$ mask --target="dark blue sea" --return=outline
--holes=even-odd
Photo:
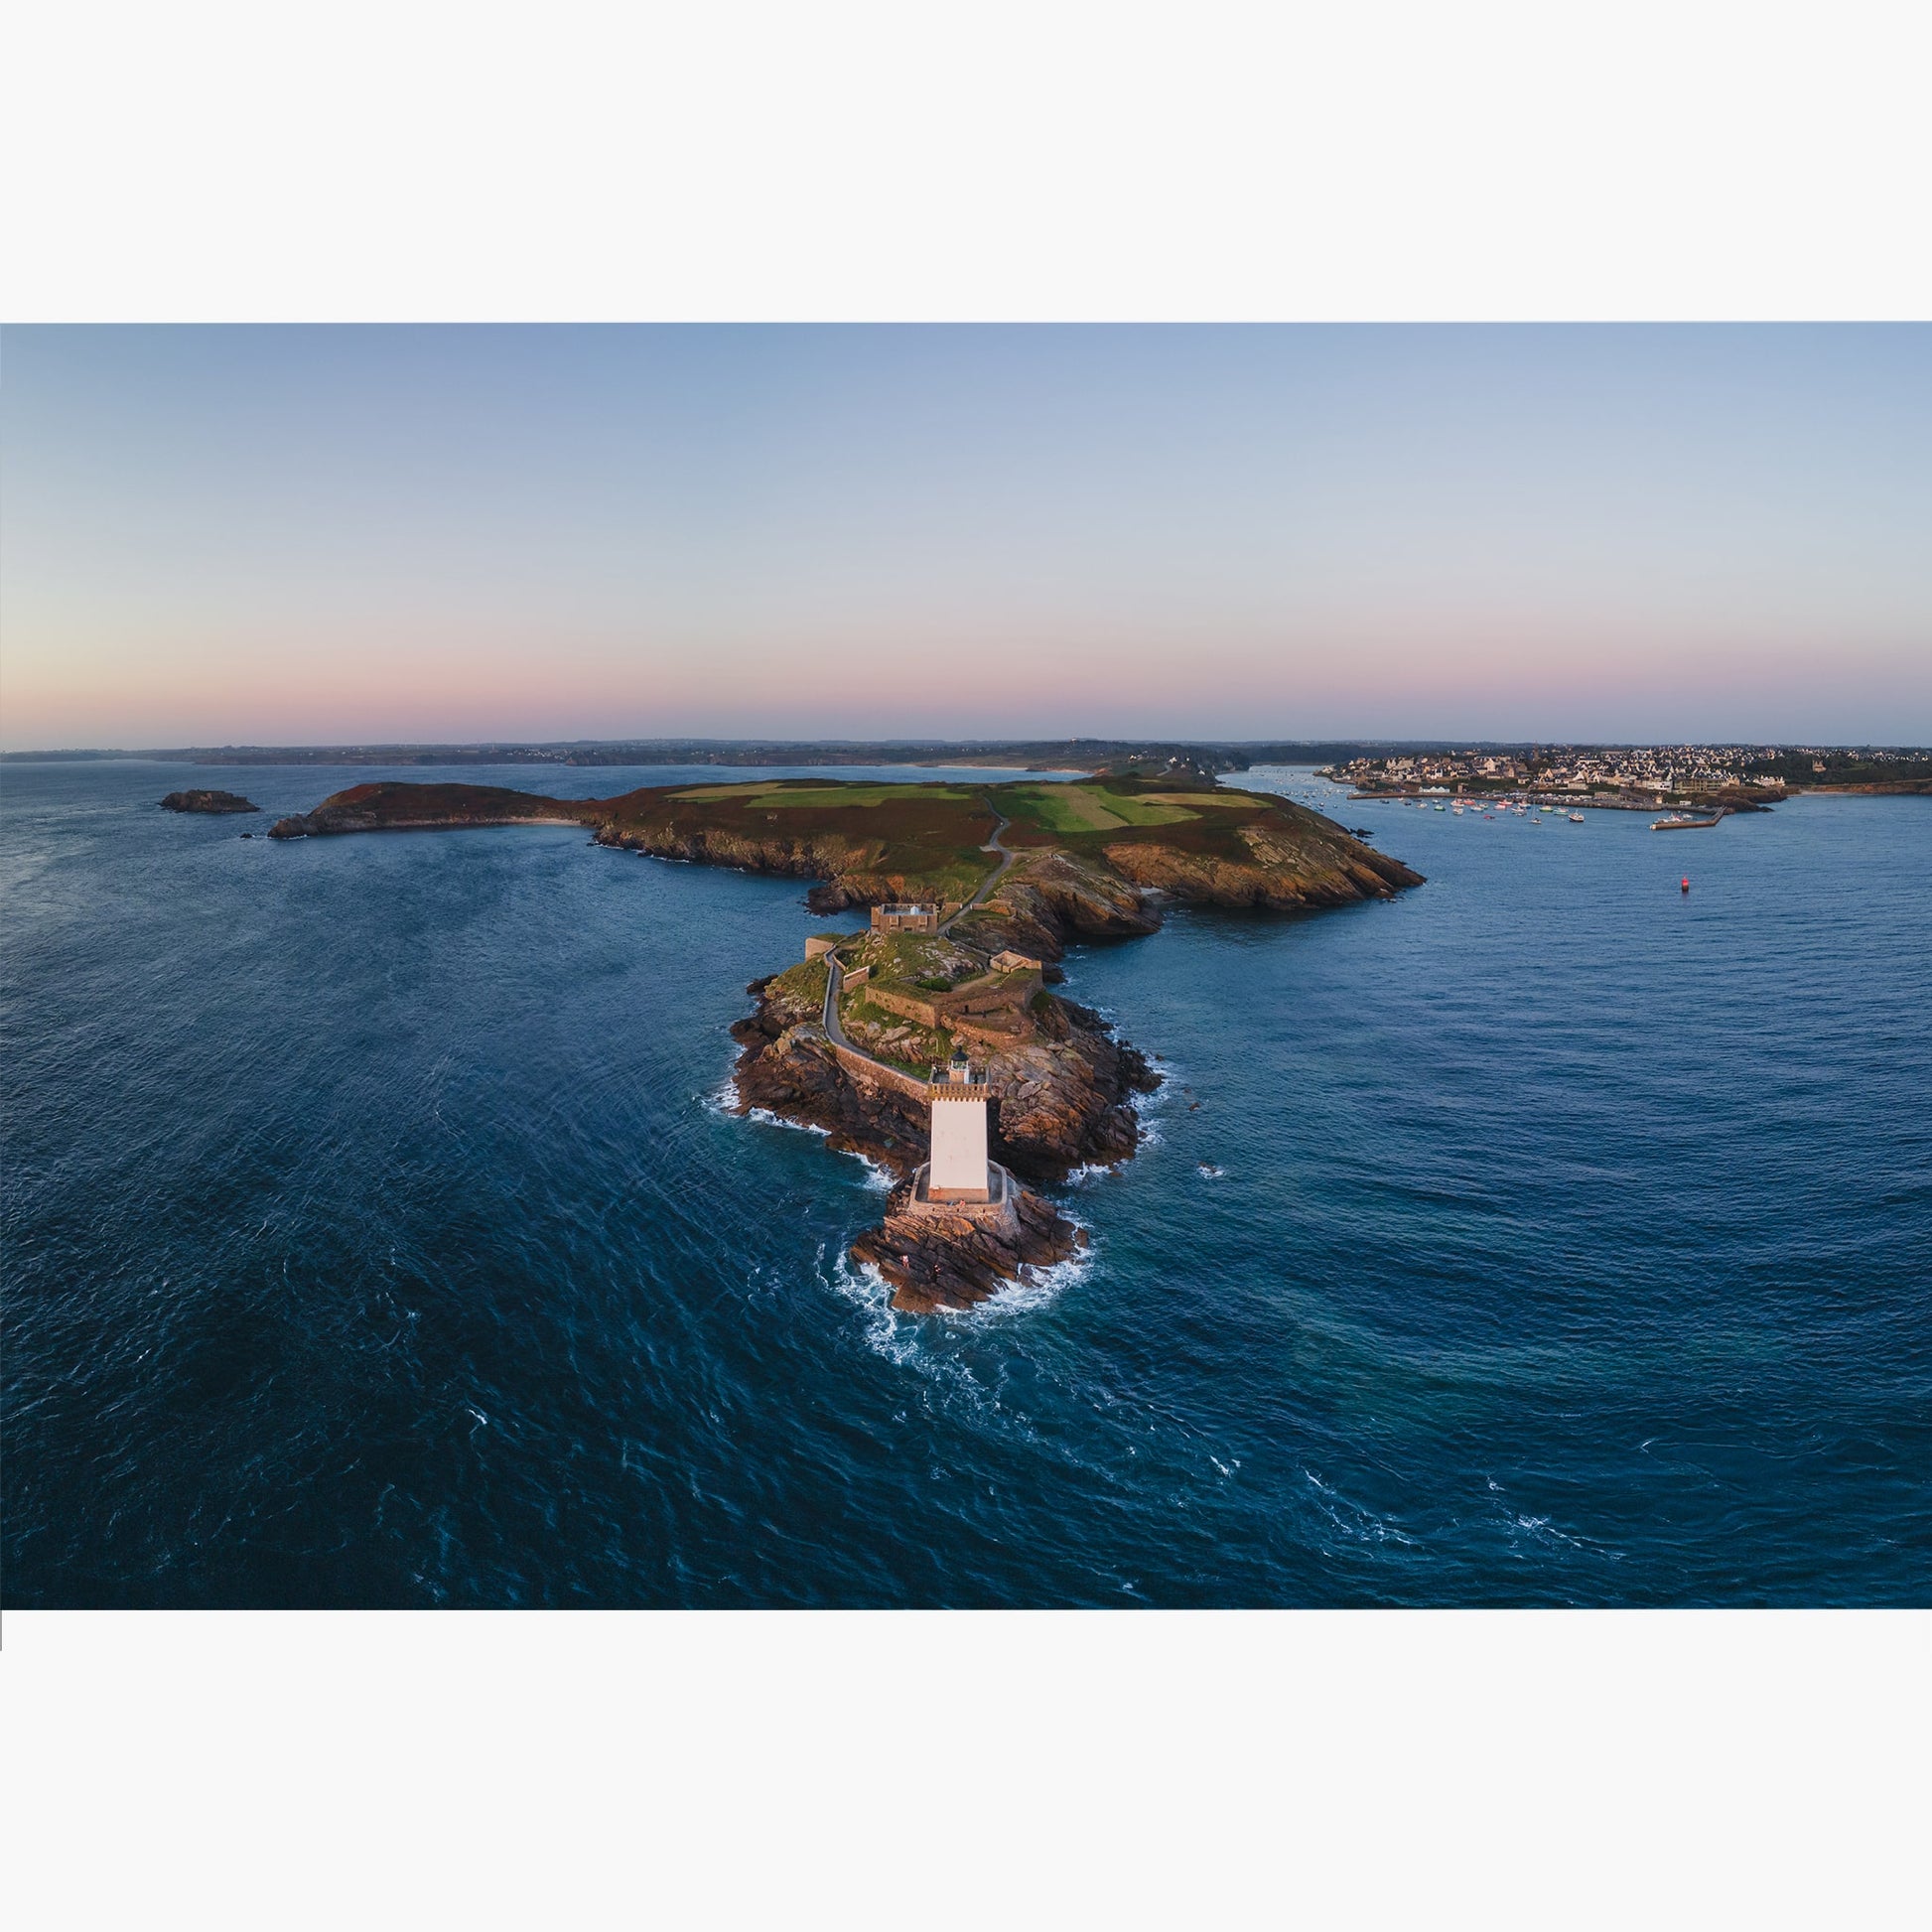
[[[0,1026],[4,1026],[4,1597],[10,1606],[1919,1604],[1932,1600],[1932,799],[1802,799],[1712,831],[1657,836],[1636,813],[1540,824],[1355,803],[1287,768],[1242,779],[1318,798],[1430,880],[1397,901],[1292,918],[1175,911],[1158,936],[1071,955],[1067,992],[1101,1009],[1167,1072],[1138,1160],[1063,1189],[1091,1256],[965,1317],[901,1318],[842,1252],[884,1206],[879,1178],[808,1132],[733,1116],[723,1104],[748,980],[799,958],[812,918],[798,885],[642,859],[550,827],[268,843],[267,823],[374,772],[118,762],[0,768]],[[677,772],[519,768],[440,774],[602,795]],[[188,783],[241,788],[266,809],[255,820],[175,817],[155,801]]]

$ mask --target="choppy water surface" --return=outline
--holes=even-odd
[[[1335,803],[1431,880],[1396,902],[1292,919],[1177,912],[1155,938],[1075,954],[1068,985],[1169,1065],[1140,1159],[1064,1191],[1094,1236],[1091,1260],[964,1318],[903,1319],[840,1256],[883,1204],[875,1176],[810,1136],[721,1110],[747,979],[797,958],[812,919],[797,885],[637,859],[551,827],[275,843],[237,836],[370,773],[119,763],[2,770],[6,1599],[13,1604],[1187,1604],[1924,1602],[1932,1588],[1932,801],[1808,799],[1708,833],[1654,836],[1637,814],[1543,824]],[[255,821],[163,815],[160,793],[196,782],[243,789],[267,810]],[[502,782],[603,794],[677,773],[517,769]],[[1279,769],[1242,782],[1336,798],[1306,773]]]

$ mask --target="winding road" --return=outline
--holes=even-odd
[[[950,917],[941,923],[938,930],[943,933],[964,913],[985,900],[998,886],[1019,856],[1005,848],[1001,842],[1001,834],[1012,821],[995,811],[996,826],[989,842],[979,849],[1000,854],[1000,863],[978,891]]]

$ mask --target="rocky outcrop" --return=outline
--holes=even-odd
[[[1783,802],[1786,793],[1783,787],[1775,788],[1745,785],[1722,785],[1699,787],[1686,787],[1681,794],[1688,804],[1706,808],[1722,806],[1731,813],[1748,813],[1768,811],[1776,803]]]
[[[217,789],[189,789],[170,793],[160,801],[161,808],[176,812],[213,814],[255,813],[262,809],[239,794]]]
[[[1038,1033],[1033,1039],[993,1053],[987,1071],[1000,1096],[994,1115],[994,1157],[1023,1177],[1056,1183],[1080,1166],[1110,1166],[1133,1157],[1141,1134],[1133,1096],[1152,1092],[1162,1083],[1140,1050],[1115,1035],[1098,1013],[1056,997],[1035,1011]]]
[[[1425,883],[1421,875],[1348,835],[1307,838],[1275,821],[1243,827],[1238,836],[1253,858],[1245,863],[1187,850],[1178,844],[1123,841],[1103,848],[1110,865],[1135,884],[1191,902],[1229,907],[1286,910],[1391,897],[1397,890]]]
[[[956,936],[991,951],[1009,949],[1047,961],[1060,961],[1068,944],[1078,941],[1144,936],[1160,928],[1160,916],[1138,890],[1111,871],[1063,851],[1049,849],[1025,853],[985,903],[966,913],[952,929]]]
[[[1035,1272],[1070,1258],[1086,1245],[1086,1233],[1030,1190],[1019,1190],[1011,1223],[987,1222],[963,1213],[907,1212],[910,1183],[897,1189],[883,1224],[861,1235],[852,1245],[852,1257],[876,1268],[894,1290],[892,1307],[914,1313],[969,1310],[1012,1282],[1029,1280]]]
[[[664,859],[831,883],[852,875],[873,878],[865,869],[875,854],[837,835],[791,835],[778,831],[757,837],[731,827],[674,822],[640,823],[605,814],[592,819],[597,843]],[[829,911],[887,900],[904,888],[893,875],[877,875],[875,897],[856,897],[842,888],[828,897],[818,888],[807,898],[813,910]]]
[[[1141,1136],[1133,1097],[1156,1089],[1160,1081],[1138,1049],[1116,1038],[1099,1016],[1070,1002],[1055,999],[1039,1003],[1035,1029],[1023,1041],[994,1050],[984,1064],[996,1097],[992,1112],[992,1155],[1024,1179],[1055,1183],[1079,1167],[1115,1164],[1133,1155]],[[902,1177],[927,1157],[928,1107],[919,1092],[840,1058],[823,1033],[818,1004],[792,989],[787,975],[751,984],[759,1009],[732,1029],[743,1049],[734,1076],[742,1107],[757,1107],[827,1132],[835,1149],[864,1154]]]

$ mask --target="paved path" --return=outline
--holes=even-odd
[[[863,1055],[869,1059],[875,1057],[852,1045],[844,1034],[838,1015],[838,998],[842,983],[842,969],[835,953],[824,954],[828,972],[828,982],[822,1021],[824,1031],[833,1041]]]
[[[1015,863],[1019,855],[1008,850],[1001,842],[1001,834],[1011,821],[995,812],[997,823],[989,843],[979,849],[1000,854],[1000,863],[993,873],[965,904],[937,928],[943,933],[968,910],[981,903],[992,894]]]

